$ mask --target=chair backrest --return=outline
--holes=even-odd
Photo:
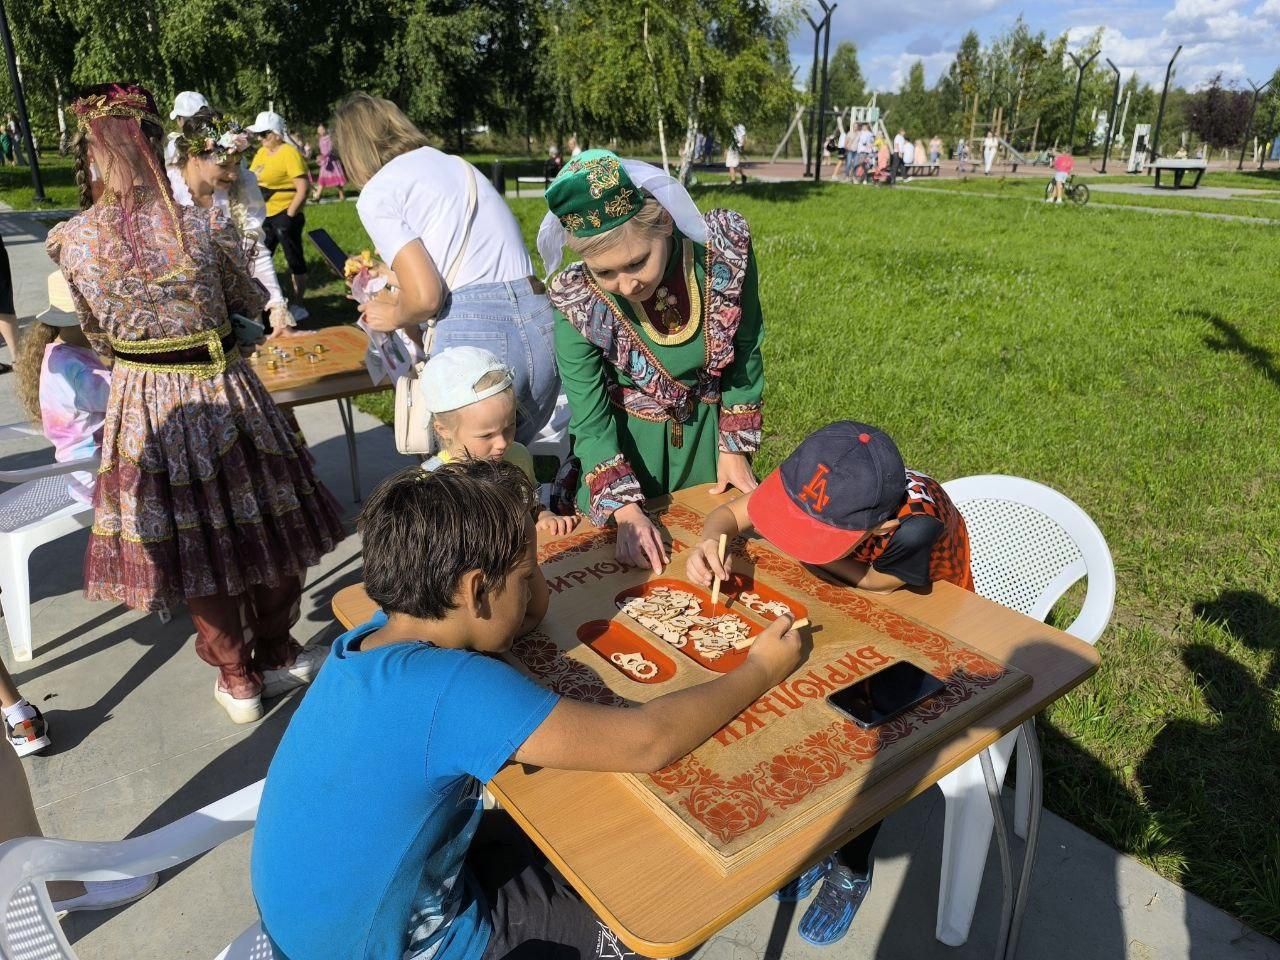
[[[76,955],[63,935],[47,893],[44,880],[109,880],[142,876],[181,864],[254,827],[264,781],[258,781],[148,834],[124,840],[104,842],[74,841],[50,838],[17,838],[0,844],[0,960],[76,960]],[[259,951],[227,954],[240,960],[265,960],[272,954]]]
[[[254,923],[222,951],[214,960],[275,960],[275,955],[271,944],[258,923]]]
[[[1073,501],[1047,486],[1023,478],[995,475],[959,478],[942,484],[966,520],[972,548],[971,565],[978,594],[1043,621],[1057,601],[1082,577],[1088,577],[1086,597],[1079,614],[1066,631],[1092,644],[1098,640],[1110,620],[1114,604],[1115,588],[1114,564],[1104,537],[1092,519]]]

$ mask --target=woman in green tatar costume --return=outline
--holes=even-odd
[[[657,529],[642,509],[644,500],[712,481],[720,493],[732,486],[748,492],[758,485],[750,462],[761,441],[761,403],[764,381],[761,345],[764,330],[748,224],[736,211],[714,210],[702,216],[682,185],[648,163],[621,159],[606,150],[590,150],[567,163],[545,193],[550,210],[541,227],[537,244],[550,273],[557,271],[565,244],[583,259],[556,275],[547,292],[555,309],[556,356],[571,411],[570,429],[584,473],[577,506],[597,527],[615,521],[618,560],[660,571],[668,561]]]

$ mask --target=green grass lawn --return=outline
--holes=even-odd
[[[74,170],[72,161],[53,156],[41,155],[39,168],[45,195],[49,202],[38,206],[35,202],[30,170],[28,166],[0,166],[0,201],[17,210],[50,209],[73,209],[78,207],[78,192],[74,180]]]
[[[978,473],[1010,473],[1050,484],[1080,504],[1101,526],[1115,558],[1119,586],[1113,625],[1099,643],[1103,666],[1095,678],[1053,706],[1045,716],[1046,792],[1048,807],[1272,936],[1280,935],[1280,846],[1275,797],[1280,796],[1280,477],[1280,327],[1274,322],[1280,277],[1266,266],[1280,259],[1280,233],[1266,225],[1150,214],[1117,206],[1059,207],[935,192],[789,183],[695,189],[699,205],[736,207],[752,224],[766,323],[766,438],[757,466],[767,472],[809,432],[836,417],[858,418],[880,425],[897,438],[908,464],[942,479]],[[357,315],[340,282],[310,253],[315,287],[307,302],[319,324],[350,322]],[[307,207],[308,227],[326,227],[348,251],[368,245],[352,203]],[[539,198],[511,202],[531,248],[545,206]],[[978,177],[983,190],[1043,190],[1039,179],[1023,187]],[[391,411],[385,395],[361,403],[386,419]]]

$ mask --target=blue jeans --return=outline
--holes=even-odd
[[[552,415],[560,386],[553,341],[553,310],[545,293],[535,292],[531,279],[525,278],[518,281],[471,285],[452,291],[438,318],[433,355],[451,347],[472,346],[488,350],[512,368],[515,374],[514,389],[517,405],[517,441],[528,444]]]

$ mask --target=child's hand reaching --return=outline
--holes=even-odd
[[[539,513],[536,523],[538,531],[556,536],[567,534],[572,530],[576,523],[576,518],[558,515],[549,510],[544,509]]]
[[[718,540],[707,538],[698,543],[690,553],[686,569],[686,574],[691,582],[705,588],[711,587],[714,579],[728,579],[730,575],[728,557],[722,564],[719,558],[718,547]]]
[[[771,686],[778,684],[793,672],[800,663],[802,651],[802,641],[799,633],[794,627],[795,620],[788,616],[781,616],[757,636],[750,650],[747,662],[759,664],[765,669]]]

